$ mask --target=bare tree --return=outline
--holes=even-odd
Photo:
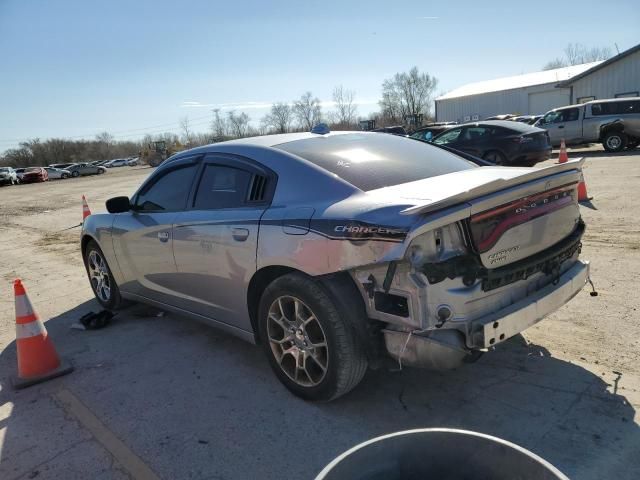
[[[321,121],[322,115],[320,101],[317,97],[313,97],[312,93],[308,91],[300,97],[300,99],[295,101],[293,107],[293,111],[298,122],[301,128],[308,131],[312,129],[315,125]]]
[[[114,142],[114,137],[109,133],[105,131],[100,133],[96,136],[96,140],[98,143],[98,153],[101,159],[106,159],[110,157],[111,147]]]
[[[382,98],[379,102],[383,115],[387,116],[398,122],[407,122],[410,116],[419,115],[427,117],[431,115],[431,107],[433,100],[433,95],[438,83],[437,79],[427,73],[420,73],[417,67],[413,67],[409,72],[397,73],[394,77],[383,82],[383,87]]]
[[[355,91],[346,89],[341,85],[334,88],[333,93],[333,100],[335,107],[335,111],[333,113],[335,123],[342,127],[349,127],[355,124],[357,117],[357,107],[355,103]]]
[[[185,115],[180,121],[180,127],[182,131],[182,138],[186,146],[191,146],[193,142],[193,132],[191,131],[189,119]]]
[[[250,118],[244,111],[236,115],[235,110],[230,110],[232,111],[227,112],[227,120],[231,134],[236,137],[239,138],[247,136],[248,131],[249,127]]]
[[[214,109],[213,112],[214,116],[212,121],[211,128],[214,138],[219,141],[227,136],[228,130],[228,126],[225,118],[220,115],[220,109]]]
[[[269,128],[277,133],[286,133],[289,131],[293,118],[293,113],[292,108],[288,103],[279,102],[281,103],[276,103],[271,106],[270,113],[263,118],[263,122],[264,126]]]
[[[610,48],[605,46],[601,47],[593,47],[589,48],[580,43],[569,43],[564,50],[564,58],[557,58],[544,65],[543,69],[546,70],[587,63],[608,59],[612,56],[612,52]]]
[[[566,61],[560,58],[555,59],[548,62],[543,66],[543,70],[549,70],[566,67],[567,65]]]

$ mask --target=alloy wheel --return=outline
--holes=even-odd
[[[109,273],[106,262],[98,252],[92,249],[88,257],[87,263],[89,272],[90,282],[95,293],[98,298],[105,303],[109,301],[111,296],[111,286]]]
[[[309,387],[318,385],[324,378],[327,372],[329,358],[327,339],[322,327],[313,311],[303,302],[299,299],[291,296],[281,296],[276,299],[269,308],[267,323],[268,340],[273,354],[282,371],[292,380],[300,386]]]

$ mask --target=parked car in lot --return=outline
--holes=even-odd
[[[47,172],[49,179],[65,179],[71,177],[71,172],[67,170],[57,168],[49,167],[44,167]]]
[[[88,175],[101,174],[107,171],[105,167],[101,166],[93,165],[86,163],[78,163],[80,164],[75,164],[67,168],[70,173],[72,177],[84,176]]]
[[[138,164],[138,158],[131,158],[127,160],[127,165],[130,166],[137,166]]]
[[[310,400],[331,400],[355,388],[369,365],[378,365],[387,355],[404,365],[443,369],[457,367],[533,325],[571,299],[584,286],[589,274],[588,264],[578,259],[584,226],[577,201],[582,162],[574,161],[539,169],[478,166],[437,146],[405,137],[364,132],[337,132],[323,135],[306,133],[265,136],[224,142],[181,152],[161,164],[131,197],[115,197],[106,202],[108,213],[91,215],[83,222],[81,249],[91,287],[100,305],[113,310],[124,299],[140,301],[212,324],[246,340],[261,344],[277,377],[295,394]]]
[[[48,174],[46,169],[42,167],[30,167],[25,169],[22,179],[22,183],[28,183],[45,182],[49,180]]]
[[[19,184],[21,182],[26,168],[17,168],[15,170],[18,180]]]
[[[486,118],[485,120],[511,120],[517,116],[513,114],[498,114],[500,115],[491,116]]]
[[[382,127],[371,130],[371,132],[384,133],[392,134],[397,135],[405,136],[408,134],[403,126],[388,126],[386,127]]]
[[[16,171],[11,167],[0,167],[0,185],[14,185],[20,182],[19,181]]]
[[[127,160],[125,159],[114,159],[104,164],[103,166],[108,168],[119,167],[127,166]]]
[[[432,142],[462,151],[502,166],[532,166],[539,162],[549,159],[552,150],[547,133],[542,129],[518,122],[495,120],[464,124],[449,129],[434,137]]]
[[[535,124],[541,117],[542,119],[542,115],[522,115],[524,116],[519,116],[511,118],[508,120],[515,121],[525,123],[531,125]]]
[[[417,139],[427,141],[431,141],[434,137],[442,132],[451,128],[457,124],[454,122],[443,122],[441,123],[433,123],[422,127],[413,132],[410,136]]]
[[[56,163],[58,164],[53,164],[49,165],[49,167],[53,168],[64,169],[68,169],[66,168],[73,166],[71,165],[75,165],[75,163]]]
[[[547,130],[553,146],[559,146],[563,138],[568,146],[593,143],[601,143],[608,152],[618,152],[628,148],[635,148],[640,142],[640,98],[618,98],[612,99],[590,101],[583,104],[559,108],[547,112],[535,125]]]

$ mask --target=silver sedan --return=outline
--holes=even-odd
[[[89,279],[97,300],[107,309],[117,308],[123,299],[145,302],[210,324],[249,341],[261,344],[277,377],[295,394],[310,400],[331,400],[355,388],[369,366],[377,366],[390,357],[400,365],[442,369],[458,367],[537,322],[572,298],[588,280],[588,264],[578,259],[584,226],[576,198],[582,163],[574,161],[542,169],[482,167],[442,148],[407,138],[379,133],[329,132],[266,136],[220,143],[182,152],[166,160],[131,197],[114,197],[107,202],[108,213],[88,216],[83,225],[81,248]]]

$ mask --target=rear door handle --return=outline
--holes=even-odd
[[[167,232],[158,232],[158,239],[162,242],[167,242],[169,238],[169,233]]]
[[[564,129],[565,128],[564,125],[561,125],[557,127],[560,129]]]
[[[249,234],[249,230],[244,228],[233,228],[232,231],[232,235],[235,240],[240,241],[244,241],[248,238]]]

